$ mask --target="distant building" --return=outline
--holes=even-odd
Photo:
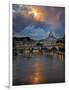
[[[57,39],[53,33],[51,31],[48,36],[43,42],[44,47],[46,47],[50,48],[55,46],[56,44]]]
[[[24,50],[28,50],[32,48],[33,48],[33,50],[37,48],[37,49],[42,48],[49,48],[47,49],[56,48],[64,48],[64,38],[60,39],[57,39],[53,32],[50,32],[47,38],[43,40],[40,40],[36,41],[38,40],[33,40],[28,37],[24,37],[20,38],[16,37],[13,38],[13,48],[21,49]]]

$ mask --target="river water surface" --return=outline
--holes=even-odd
[[[13,85],[21,85],[36,84],[51,83],[55,83],[64,82],[65,80],[65,62],[64,57],[63,55],[59,55],[53,54],[55,55],[36,55],[26,56],[20,55],[15,57],[13,61]]]

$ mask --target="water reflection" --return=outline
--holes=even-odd
[[[35,63],[34,66],[34,72],[32,76],[32,82],[33,84],[40,83],[42,81],[41,68],[41,64]]]
[[[64,62],[63,64],[64,60],[64,54],[58,54],[54,53],[56,54],[50,53],[52,54],[47,53],[49,54],[46,53],[45,55],[35,55],[37,56],[30,54],[32,55],[22,56],[24,55],[20,56],[17,56],[14,61],[13,64],[13,81],[14,85],[32,84],[45,83],[61,82],[64,82],[65,78],[65,73],[64,75],[65,71]]]
[[[59,54],[53,53],[55,54],[51,54],[49,55],[53,56],[54,59],[56,59],[56,58],[62,62],[64,62],[64,54]]]
[[[60,61],[64,62],[64,55],[58,55]]]
[[[42,78],[40,73],[38,72],[37,72],[33,74],[32,79],[32,83],[35,84],[40,83],[41,82],[41,78]]]

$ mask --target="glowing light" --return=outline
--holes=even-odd
[[[38,14],[37,12],[34,12],[34,13],[35,18]]]
[[[33,82],[34,83],[39,83],[39,78],[38,77],[34,77]]]
[[[34,73],[34,74],[32,78],[32,83],[36,84],[34,83],[40,83],[41,81],[41,76],[39,72],[38,72]]]
[[[45,13],[43,13],[43,9],[35,7],[31,7],[31,11],[30,9],[29,14],[30,16],[32,13],[34,20],[40,21],[44,21],[46,17]]]

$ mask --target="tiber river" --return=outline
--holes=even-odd
[[[13,85],[21,85],[36,84],[41,84],[45,83],[43,84],[50,83],[57,83],[61,82],[60,83],[65,81],[65,60],[64,55],[50,54],[42,55],[38,55],[39,54],[35,55],[32,55],[28,56],[30,55],[22,56],[24,55],[19,55],[15,57],[14,56],[13,65]]]

